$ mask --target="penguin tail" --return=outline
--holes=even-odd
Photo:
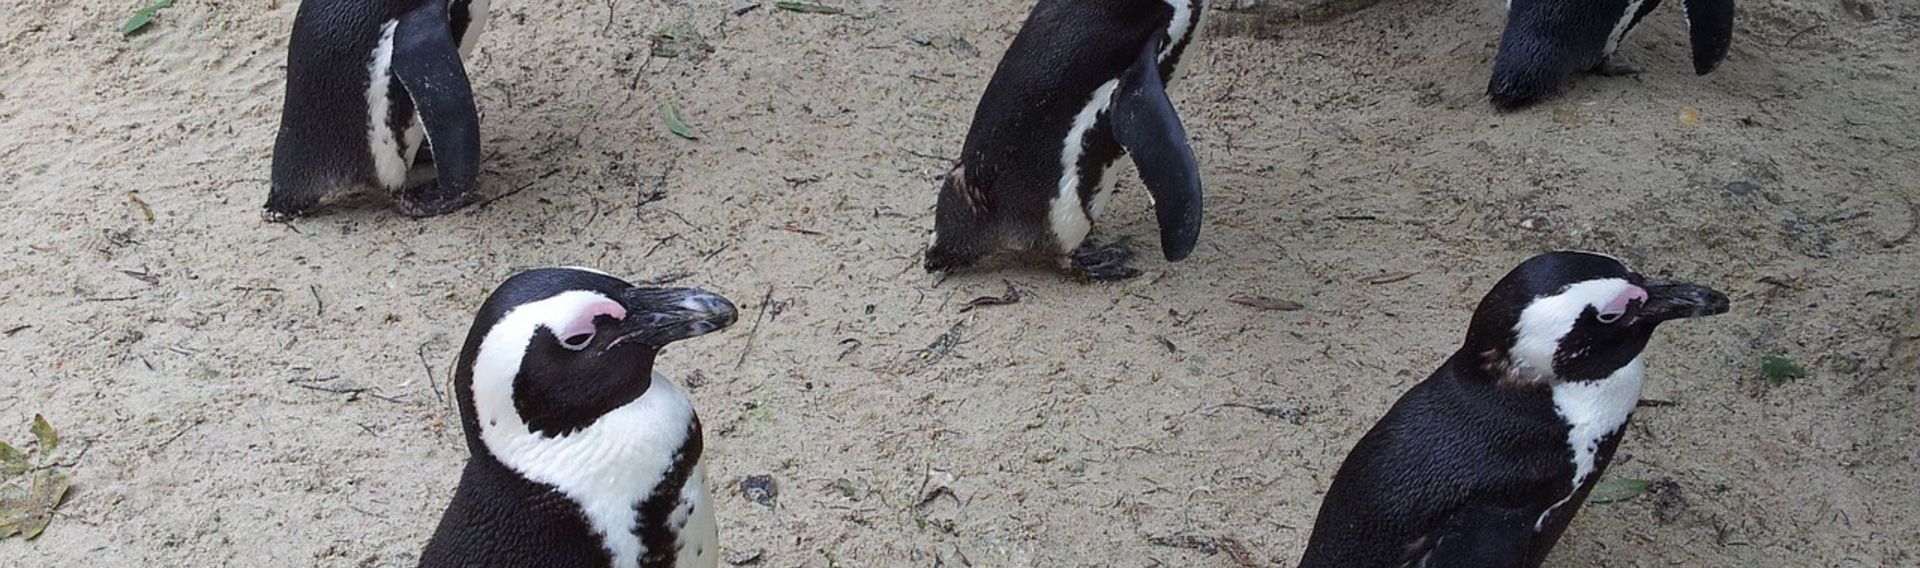
[[[1734,24],[1735,10],[1733,0],[1685,0],[1684,7],[1689,29],[1693,63],[1696,75],[1705,75],[1713,71],[1725,57],[1729,50]]]

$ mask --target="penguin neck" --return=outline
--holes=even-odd
[[[525,424],[506,421],[484,428],[479,437],[487,454],[526,480],[549,486],[579,507],[581,515],[602,539],[616,566],[633,566],[646,550],[638,533],[636,509],[659,489],[670,495],[679,495],[680,487],[660,487],[663,482],[686,481],[686,471],[698,466],[698,422],[690,401],[663,376],[653,372],[651,387],[640,397],[605,414],[583,429],[553,437],[527,430]]]
[[[1445,365],[1448,374],[1463,382],[1493,387],[1497,391],[1528,394],[1531,399],[1545,393],[1557,408],[1565,406],[1573,409],[1574,415],[1565,419],[1571,424],[1577,424],[1589,417],[1596,419],[1630,412],[1636,406],[1644,381],[1644,356],[1637,356],[1625,365],[1602,378],[1589,380],[1566,380],[1550,376],[1543,377],[1515,365],[1504,349],[1491,349],[1469,343],[1449,358]]]

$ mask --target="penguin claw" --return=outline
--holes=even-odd
[[[268,223],[289,223],[305,214],[299,211],[278,211],[271,209],[262,209],[261,216],[262,220]]]
[[[1589,71],[1596,75],[1612,77],[1636,76],[1641,74],[1645,71],[1645,67],[1633,62],[1616,53],[1605,57]]]
[[[437,191],[438,186],[431,183],[414,190],[394,196],[394,207],[398,212],[409,217],[420,218],[438,216],[457,210],[478,201],[478,193],[470,192],[448,193]]]
[[[1122,243],[1115,243],[1099,247],[1083,244],[1068,255],[1071,263],[1070,273],[1077,278],[1083,278],[1087,281],[1116,281],[1130,279],[1140,275],[1140,271],[1126,265],[1133,255],[1133,251]]]

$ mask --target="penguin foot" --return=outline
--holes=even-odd
[[[457,210],[478,201],[478,193],[469,191],[463,192],[441,192],[437,184],[429,183],[416,189],[395,195],[394,208],[403,215],[416,218],[433,217]]]
[[[263,208],[261,212],[261,217],[263,221],[270,223],[288,223],[296,219],[305,215],[305,211],[279,211],[269,208]]]
[[[1614,53],[1606,56],[1589,71],[1596,75],[1612,77],[1635,76],[1642,74],[1645,70],[1644,66],[1634,63],[1618,53]]]
[[[1083,278],[1088,281],[1116,281],[1130,279],[1140,275],[1140,271],[1125,264],[1133,257],[1133,251],[1123,243],[1114,243],[1101,246],[1083,244],[1068,255],[1071,262],[1069,273],[1077,278]]]

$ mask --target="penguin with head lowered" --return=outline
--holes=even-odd
[[[1616,53],[1621,41],[1640,20],[1657,7],[1661,0],[1508,0],[1508,16],[1488,90],[1493,106],[1507,111],[1531,105],[1553,95],[1570,75],[1581,70],[1609,76],[1636,75],[1644,70]],[[1695,74],[1704,75],[1714,70],[1728,52],[1734,25],[1734,0],[1683,0],[1691,41]]]
[[[1112,166],[1123,155],[1131,155],[1154,202],[1163,252],[1169,261],[1183,260],[1196,245],[1201,223],[1201,185],[1195,158],[1166,89],[1199,29],[1206,0],[1039,0],[1003,57],[979,102],[959,160],[945,177],[937,201],[934,235],[924,257],[929,272],[965,269],[994,254],[1011,252],[1077,267],[1095,279],[1116,279],[1138,275],[1124,264],[1132,253],[1118,246],[1099,249],[1081,246],[1111,195],[1114,182]]]
[[[598,271],[562,268],[533,270],[509,278],[485,301],[474,321],[458,361],[454,384],[470,456],[454,495],[420,560],[421,567],[579,567],[710,568],[718,564],[717,527],[702,465],[703,441],[700,423],[688,398],[654,368],[656,355],[666,344],[723,329],[736,320],[736,308],[723,297],[697,290],[636,287]]]
[[[304,0],[297,10],[289,46],[286,93],[281,123],[274,149],[270,192],[262,216],[269,221],[285,221],[308,213],[328,194],[343,188],[371,186],[387,189],[397,211],[413,217],[438,216],[476,201],[481,156],[478,112],[462,59],[471,53],[485,24],[490,0]],[[408,174],[417,158],[434,163],[434,179],[408,188]]]
[[[1644,379],[1643,350],[1660,322],[1725,313],[1730,308],[1727,297],[1705,286],[1642,276],[1611,257],[1581,252],[1552,252],[1529,259],[1496,283],[1474,312],[1464,344],[1439,369],[1400,398],[1348,454],[1326,494],[1300,566],[1304,568],[1447,567],[1539,567],[1609,463],[1638,402]]]

